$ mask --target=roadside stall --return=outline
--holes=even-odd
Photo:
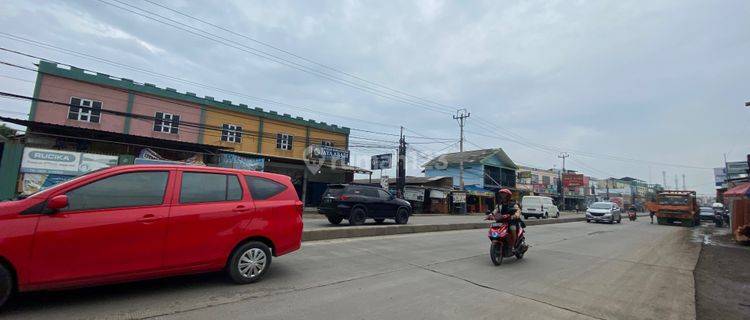
[[[723,195],[726,202],[731,213],[730,223],[730,227],[735,240],[739,242],[750,242],[750,182],[745,182],[734,187],[726,191]]]
[[[457,214],[467,214],[466,201],[467,195],[465,191],[457,190],[453,190],[451,193],[451,198],[452,212],[450,213]]]
[[[434,188],[429,190],[429,212],[434,213],[446,214],[450,212],[450,207],[448,195],[449,195],[449,190],[445,189],[438,189]]]
[[[495,192],[476,186],[466,186],[467,200],[466,198],[467,206],[467,211],[470,213],[483,213],[487,211],[495,208]]]

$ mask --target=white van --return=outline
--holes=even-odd
[[[521,203],[521,212],[525,220],[531,217],[541,218],[559,217],[559,212],[558,208],[554,205],[550,197],[540,196],[523,196]]]

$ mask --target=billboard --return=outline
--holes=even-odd
[[[80,175],[91,171],[116,165],[118,164],[118,156],[113,156],[47,149],[31,148],[24,148],[20,171],[25,173],[49,174],[75,176]]]
[[[392,154],[382,154],[378,155],[375,155],[371,157],[371,170],[385,169],[389,169],[392,168]]]
[[[574,187],[587,186],[587,182],[584,181],[584,175],[582,174],[565,173],[562,177],[563,181],[563,186],[566,187]]]

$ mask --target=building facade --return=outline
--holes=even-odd
[[[308,198],[307,203],[314,203],[317,195],[322,193],[328,183],[341,183],[352,180],[353,174],[364,170],[348,166],[349,128],[251,107],[207,96],[201,98],[195,94],[112,76],[40,60],[29,121],[14,121],[30,128],[24,141],[26,147],[44,148],[115,156],[120,163],[144,163],[144,157],[162,160],[199,163],[220,166],[231,166],[286,174],[291,177],[302,199]],[[316,164],[310,168],[306,165],[310,161]],[[10,178],[5,178],[1,183],[9,183]],[[91,136],[97,136],[99,141],[93,141]],[[20,180],[25,170],[20,170]]]

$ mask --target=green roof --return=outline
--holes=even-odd
[[[61,65],[45,61],[39,61],[38,72],[94,84],[112,87],[169,99],[173,99],[225,110],[233,111],[272,120],[276,120],[328,131],[345,134],[351,133],[349,128],[326,123],[300,117],[293,117],[288,114],[279,114],[274,111],[266,111],[258,107],[252,108],[244,104],[234,104],[228,100],[218,101],[209,96],[199,97],[194,93],[188,92],[182,93],[172,88],[161,88],[149,83],[139,83],[130,79],[120,78],[67,65]]]

